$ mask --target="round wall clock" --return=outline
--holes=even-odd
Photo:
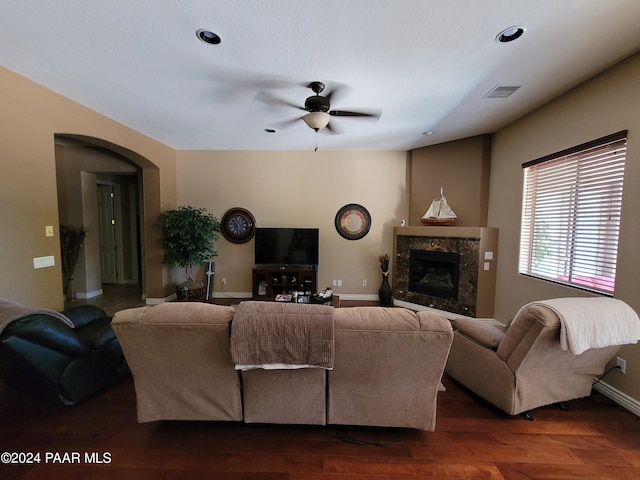
[[[360,205],[356,204],[349,204],[342,207],[337,213],[335,219],[335,227],[339,234],[344,238],[350,240],[357,240],[363,238],[369,231],[371,224],[371,217],[367,209]]]
[[[221,230],[224,237],[231,242],[236,243],[244,243],[250,240],[255,234],[256,225],[254,216],[247,209],[236,207],[227,211],[224,215],[221,222]]]

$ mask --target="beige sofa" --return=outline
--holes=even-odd
[[[369,307],[331,308],[333,314],[334,332],[334,368],[267,369],[236,370],[230,351],[231,326],[236,311],[233,307],[195,303],[169,303],[120,311],[114,317],[112,325],[118,337],[134,378],[139,422],[162,420],[196,420],[241,421],[250,423],[305,424],[334,424],[416,428],[430,431],[435,429],[437,392],[453,337],[451,323],[439,314],[396,308]],[[296,304],[260,303],[265,310],[301,308]]]

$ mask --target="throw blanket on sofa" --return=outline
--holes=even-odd
[[[561,322],[560,340],[563,350],[569,350],[576,355],[593,348],[600,348],[609,346],[636,343],[640,338],[640,320],[634,310],[624,302],[612,298],[582,297],[574,298],[559,298],[529,303],[521,308],[525,308],[529,305],[543,305],[554,311],[558,316]]]
[[[237,370],[244,370],[254,368],[295,368],[316,367],[332,369],[334,365],[334,331],[333,306],[286,303],[245,301],[238,305],[231,326],[231,354]]]
[[[0,299],[0,334],[8,324],[12,322],[31,314],[45,314],[56,318],[67,324],[69,327],[74,328],[74,325],[69,318],[61,313],[54,310],[31,308],[9,300]]]

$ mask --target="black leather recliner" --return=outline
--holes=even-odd
[[[73,322],[73,329],[59,319],[45,313],[34,313],[14,321],[5,327],[0,336],[0,380],[10,386],[69,405],[75,404],[127,376],[130,372],[117,338],[111,326],[111,319],[101,308],[91,305],[82,305],[67,309],[61,312]]]

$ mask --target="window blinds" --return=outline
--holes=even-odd
[[[623,188],[626,142],[626,131],[624,131],[524,164],[524,180],[519,273],[612,295],[614,291]]]

